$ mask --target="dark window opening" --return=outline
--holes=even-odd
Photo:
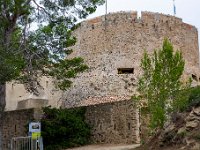
[[[129,122],[128,124],[128,130],[132,129],[131,128],[131,124]]]
[[[118,74],[133,74],[134,72],[134,68],[118,68]]]
[[[116,130],[116,124],[114,124],[114,130]]]
[[[48,81],[46,81],[46,89],[48,86]]]
[[[198,79],[196,75],[192,74],[192,79],[196,81],[198,81]]]

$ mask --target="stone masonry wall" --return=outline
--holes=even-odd
[[[139,120],[139,114],[138,110],[134,104],[132,100],[122,100],[122,101],[107,103],[86,106],[86,115],[85,113],[86,120],[92,128],[91,143],[104,143],[123,144],[140,143]],[[1,139],[2,139],[0,149],[5,150],[10,150],[10,142],[13,137],[20,137],[27,136],[28,132],[28,123],[33,120],[36,121],[40,120],[42,113],[40,109],[28,109],[24,110],[20,110],[12,111],[5,112],[1,121],[2,123],[0,128],[2,132]]]
[[[0,128],[2,132],[0,140],[1,139],[2,139],[0,147],[1,150],[10,150],[10,143],[12,138],[14,137],[27,136],[28,132],[28,124],[29,122],[38,118],[40,118],[39,117],[41,113],[39,110],[33,109],[25,109],[27,110],[23,110],[9,111],[5,112],[2,119],[1,118],[2,125]]]
[[[124,144],[140,143],[139,126],[139,117],[138,110],[134,105],[132,100],[124,100],[124,101],[109,103],[87,106],[86,117],[87,122],[92,126],[92,134],[91,138],[92,142],[93,143]]]
[[[132,96],[136,91],[137,78],[141,75],[140,62],[145,49],[148,53],[152,53],[154,49],[158,49],[161,48],[164,38],[168,37],[174,46],[175,50],[181,50],[185,61],[185,70],[184,75],[187,77],[191,76],[196,77],[195,82],[199,82],[199,57],[198,36],[197,29],[193,26],[182,22],[182,20],[173,16],[170,16],[157,13],[143,12],[141,18],[137,18],[137,12],[121,12],[117,13],[109,14],[107,16],[103,16],[82,22],[74,33],[77,38],[77,44],[73,47],[74,51],[71,55],[71,57],[79,56],[84,58],[85,62],[89,67],[88,71],[79,75],[73,82],[73,86],[65,92],[66,101],[62,104],[66,107],[70,107],[78,105],[83,100],[89,97],[100,96],[102,97],[107,96]],[[118,74],[118,68],[134,68],[134,74]]]

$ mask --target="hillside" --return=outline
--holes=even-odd
[[[192,89],[187,108],[183,112],[179,113],[175,113],[171,115],[171,118],[168,124],[164,126],[164,128],[156,132],[156,135],[149,139],[149,141],[145,144],[135,150],[180,150],[200,150],[200,87],[195,87],[197,88]]]

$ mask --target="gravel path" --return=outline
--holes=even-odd
[[[132,145],[92,145],[75,148],[69,149],[66,150],[133,150],[135,148],[140,146],[139,144],[136,144]]]

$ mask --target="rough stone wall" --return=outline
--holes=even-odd
[[[109,103],[95,105],[89,106],[86,107],[86,120],[92,127],[92,134],[91,138],[93,144],[94,143],[125,144],[138,143],[140,142],[139,129],[139,119],[138,110],[134,105],[132,100],[124,100],[124,101]]]
[[[185,76],[195,75],[198,80],[193,82],[199,82],[199,57],[198,36],[197,29],[193,26],[182,22],[181,18],[156,13],[142,12],[141,18],[137,18],[137,12],[121,12],[117,13],[109,14],[107,16],[103,16],[82,22],[74,34],[77,38],[77,44],[73,47],[74,51],[70,57],[79,56],[83,58],[90,69],[74,80],[74,86],[65,92],[66,102],[63,104],[67,107],[79,105],[79,102],[88,97],[98,96],[102,96],[102,97],[110,95],[119,96],[131,96],[135,93],[137,78],[141,74],[140,65],[140,61],[143,55],[145,49],[148,53],[152,53],[154,49],[160,48],[165,37],[168,37],[174,46],[175,49],[181,50],[185,59]],[[118,68],[134,68],[134,74],[118,74]]]
[[[31,109],[25,109],[27,110],[22,110],[10,111],[4,112],[3,116],[0,121],[2,122],[1,127],[0,127],[2,132],[1,135],[1,145],[0,149],[3,150],[10,150],[10,143],[12,138],[14,137],[27,136],[28,132],[27,130],[28,128],[28,123],[31,121],[36,119],[36,120],[40,118],[40,116],[41,112],[39,110]]]
[[[92,128],[91,143],[104,143],[123,144],[140,143],[139,120],[139,113],[137,108],[134,104],[132,100],[123,100],[116,102],[104,103],[86,106],[81,106],[86,108],[86,112],[85,116],[86,120]],[[1,124],[0,128],[2,132],[1,131],[0,137],[1,141],[0,150],[10,150],[10,144],[12,137],[20,137],[27,136],[28,132],[28,123],[31,121],[39,121],[43,113],[41,109],[26,109],[24,110],[20,110],[10,111],[4,112],[3,118],[1,118]]]

